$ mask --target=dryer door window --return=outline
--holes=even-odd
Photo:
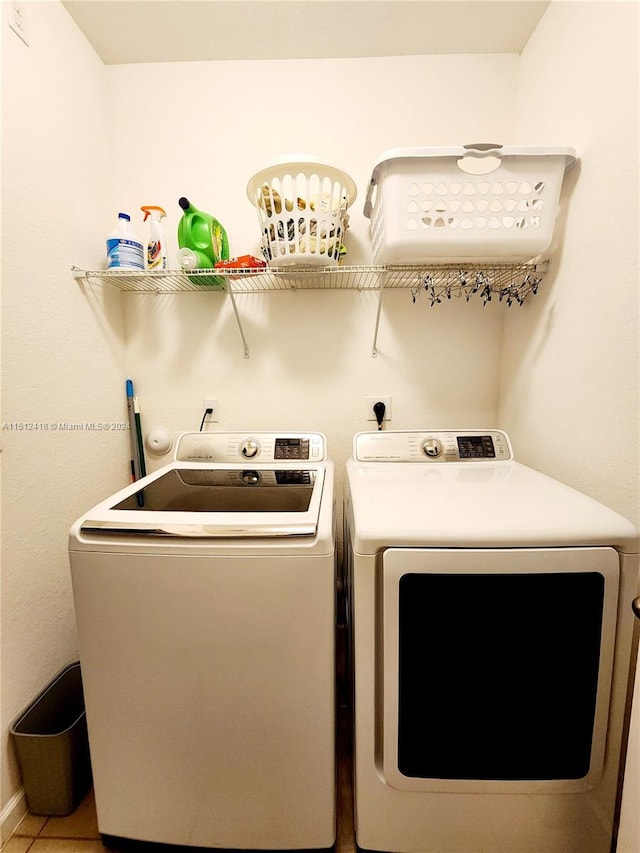
[[[538,790],[547,786],[568,791],[589,789],[602,771],[614,641],[618,578],[618,556],[612,548],[585,549],[472,551],[391,549],[384,554],[382,624],[384,667],[383,707],[384,725],[384,771],[398,787],[447,789],[481,785]]]

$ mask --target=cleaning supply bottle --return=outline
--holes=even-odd
[[[159,270],[163,270],[167,269],[167,256],[166,245],[162,223],[162,219],[166,217],[166,212],[160,206],[142,206],[141,209],[144,213],[144,222],[151,216],[150,227],[150,234],[146,249],[146,268],[150,270],[154,269]]]
[[[136,234],[131,224],[131,218],[127,213],[119,212],[117,226],[107,239],[106,243],[107,249],[107,269],[126,269],[145,270],[143,245]]]
[[[211,269],[217,261],[230,259],[227,232],[215,217],[198,209],[185,197],[181,197],[178,202],[183,211],[182,217],[178,225],[178,244],[181,250],[178,254],[178,261],[183,269]],[[190,279],[193,283],[220,286],[224,285],[224,277],[194,277]]]

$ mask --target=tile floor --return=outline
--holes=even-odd
[[[66,853],[103,853],[107,850],[102,843],[97,824],[94,796],[91,790],[72,815],[64,817],[39,817],[27,813],[12,835],[2,847],[2,853]]]

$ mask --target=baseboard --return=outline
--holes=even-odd
[[[21,789],[13,795],[2,811],[0,816],[1,820],[0,825],[0,843],[4,844],[6,840],[10,837],[28,810],[25,793],[23,789]]]

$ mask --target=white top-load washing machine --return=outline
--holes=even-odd
[[[357,842],[364,849],[404,853],[609,853],[612,844],[619,774],[624,753],[623,738],[633,632],[632,601],[637,592],[638,533],[630,522],[584,495],[515,461],[507,434],[497,430],[366,432],[356,435],[345,486],[345,527],[354,696],[354,787]]]
[[[306,849],[331,847],[335,837],[335,713],[334,709],[335,563],[333,468],[321,433],[186,433],[179,439],[173,462],[98,504],[72,526],[69,546],[99,830],[105,835],[180,845],[250,849]]]

